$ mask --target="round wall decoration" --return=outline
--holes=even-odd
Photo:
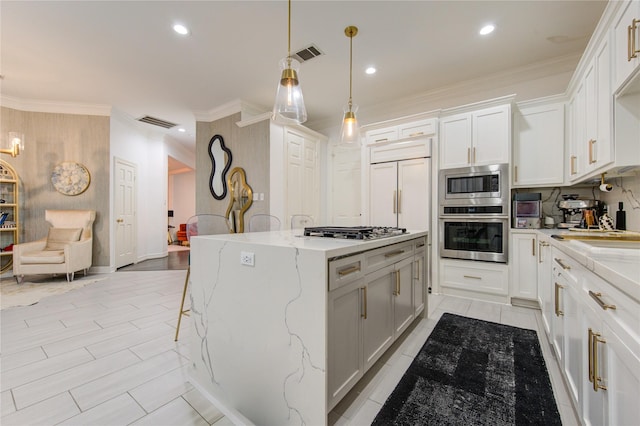
[[[51,180],[56,190],[65,195],[78,195],[84,192],[88,187],[90,183],[90,175],[88,169],[82,164],[75,162],[62,162],[55,167],[52,173]]]

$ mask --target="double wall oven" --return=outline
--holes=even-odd
[[[439,232],[440,236],[439,249],[440,257],[507,263],[508,257],[509,202],[508,164],[486,166],[475,166],[453,169],[447,169],[439,171]]]

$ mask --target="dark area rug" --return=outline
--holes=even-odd
[[[523,329],[451,314],[443,314],[430,336],[374,420],[374,425],[562,425],[536,332],[532,330]]]

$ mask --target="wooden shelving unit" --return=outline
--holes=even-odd
[[[19,196],[18,185],[19,181],[17,172],[6,162],[0,159],[0,222],[2,217],[6,212],[6,217],[4,221],[0,226],[0,273],[7,271],[12,267],[13,252],[12,246],[19,243],[19,231],[20,227],[19,220]]]

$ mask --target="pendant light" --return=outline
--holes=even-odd
[[[276,121],[302,123],[307,120],[307,115],[304,103],[301,86],[298,78],[299,62],[291,57],[290,41],[291,37],[291,0],[289,0],[288,25],[288,56],[280,61],[281,77],[278,84],[275,102],[273,110],[273,119]]]
[[[355,114],[358,110],[358,106],[352,102],[352,45],[353,39],[357,34],[358,28],[354,26],[349,26],[344,30],[345,34],[350,40],[350,60],[349,83],[349,97],[347,105],[344,108],[344,116],[342,125],[341,138],[342,143],[360,143],[360,131]]]

